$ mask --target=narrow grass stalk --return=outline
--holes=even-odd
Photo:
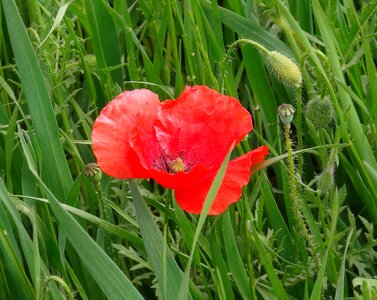
[[[148,258],[155,273],[163,293],[166,293],[168,299],[176,299],[180,291],[181,282],[183,282],[183,275],[171,253],[166,247],[163,237],[153,218],[153,216],[141,196],[135,181],[130,179],[129,186],[134,203],[137,219],[143,239],[145,248],[147,252]],[[187,292],[184,297],[191,299],[191,295]],[[178,299],[184,299],[179,297]]]
[[[233,148],[233,144],[230,150],[224,160],[219,170],[216,175],[204,202],[203,206],[202,211],[199,218],[197,227],[194,236],[189,258],[186,267],[180,290],[178,299],[183,299],[181,300],[187,299],[189,278],[189,275],[193,258],[193,257],[199,236],[210,209],[220,187],[222,181],[225,175],[226,170],[230,157]]]

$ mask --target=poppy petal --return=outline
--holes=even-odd
[[[230,204],[237,202],[240,198],[243,186],[247,185],[250,177],[250,169],[252,165],[262,162],[267,154],[268,156],[268,149],[266,146],[262,146],[241,156],[229,162],[223,181],[216,197],[209,212],[210,215],[218,215],[224,212]],[[216,174],[216,172],[208,179],[194,185],[179,189],[175,189],[175,195],[178,205],[187,212],[192,213],[200,214],[206,197]]]
[[[92,134],[93,151],[97,159],[97,163],[104,172],[109,175],[118,178],[149,178],[149,171],[141,163],[138,154],[136,153],[132,144],[136,141],[144,144],[148,151],[157,151],[158,144],[155,135],[153,124],[157,116],[157,112],[160,102],[157,95],[145,89],[138,89],[124,92],[107,104],[95,121]],[[143,136],[139,137],[142,131]]]
[[[188,185],[192,185],[200,181],[205,180],[210,177],[213,172],[212,170],[202,164],[197,164],[188,172],[181,172],[173,174],[155,169],[150,170],[150,177],[152,178],[161,185],[170,189],[183,188],[187,187]]]
[[[192,164],[200,162],[211,168],[218,168],[221,164],[229,149],[233,142],[236,144],[248,133],[252,130],[252,121],[250,113],[233,97],[223,95],[214,90],[204,86],[195,86],[191,87],[186,87],[182,94],[175,100],[165,101],[161,104],[155,126],[157,139],[164,150],[171,158],[181,157],[185,161]]]

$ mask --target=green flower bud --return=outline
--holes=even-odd
[[[311,100],[307,103],[306,108],[305,114],[307,118],[313,125],[316,130],[320,130],[326,127],[330,124],[333,119],[334,115],[334,109],[329,97],[325,96],[323,99],[316,97]]]
[[[90,54],[85,56],[84,55],[84,60],[87,65],[88,66],[89,70],[93,70],[95,69],[97,65],[96,56],[92,54]]]
[[[327,170],[326,170],[321,173],[321,174],[317,176],[317,189],[321,192],[321,196],[322,195],[326,194],[333,186],[334,184],[334,177],[331,171]]]
[[[302,76],[301,72],[295,62],[286,56],[276,51],[272,51],[267,53],[267,60],[270,66],[278,78],[285,83],[293,86],[297,88],[301,86],[302,80]]]

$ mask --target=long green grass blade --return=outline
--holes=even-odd
[[[68,166],[59,137],[57,122],[55,118],[51,100],[40,66],[24,25],[18,12],[14,0],[2,1],[7,26],[19,73],[23,87],[36,135],[42,154],[43,159],[42,166],[42,176],[47,185],[60,201],[65,202],[72,180]]]
[[[339,95],[339,99],[342,106],[343,110],[349,110],[349,114],[348,129],[354,139],[354,144],[358,154],[362,160],[365,160],[374,167],[377,168],[377,163],[367,139],[363,131],[359,117],[349,95],[340,87],[338,91]],[[345,81],[339,59],[338,58],[337,47],[336,42],[337,40],[330,24],[330,21],[319,4],[318,0],[314,0],[312,1],[314,16],[316,17],[319,28],[321,32],[322,39],[325,45],[330,65],[331,65],[334,75],[340,82],[345,83]]]
[[[123,88],[122,71],[120,67],[121,63],[121,60],[119,40],[117,34],[117,28],[112,17],[108,11],[112,9],[104,2],[106,1],[95,1],[93,2],[95,17],[99,38],[99,45],[102,49],[106,63],[106,67],[118,66],[118,68],[114,69],[111,73],[112,78],[115,83],[119,85],[119,87]],[[111,47],[107,46],[111,44]]]
[[[179,268],[172,255],[168,249],[166,249],[167,245],[165,243],[162,235],[156,224],[150,211],[141,196],[136,184],[134,180],[129,180],[129,187],[133,198],[138,222],[144,242],[144,245],[148,255],[148,259],[156,275],[162,292],[166,299],[178,299],[179,288],[183,277],[183,273]],[[166,277],[164,271],[166,268]]]
[[[12,296],[21,299],[30,300],[35,298],[34,292],[31,284],[28,279],[22,264],[17,258],[6,236],[6,232],[0,229],[0,257],[4,265],[2,266],[5,268],[8,284],[12,285],[9,287],[12,291]]]
[[[237,14],[229,10],[219,6],[219,10],[222,22],[231,29],[246,38],[252,39],[254,41],[260,44],[269,50],[275,50],[280,52],[292,58],[294,58],[293,54],[289,47],[259,25],[254,17],[248,19]],[[205,10],[209,11],[211,7],[209,1],[203,0],[202,3]]]
[[[252,299],[252,296],[250,286],[250,282],[245,270],[242,260],[239,253],[234,235],[230,218],[229,212],[224,213],[224,224],[223,222],[224,228],[224,236],[225,248],[228,260],[228,265],[237,286],[243,299]]]
[[[338,278],[337,286],[334,300],[343,300],[344,298],[344,292],[345,284],[344,286],[345,280],[345,270],[347,254],[348,248],[353,234],[353,230],[351,229],[349,234],[348,235],[346,245],[344,252],[344,255],[342,260],[341,267],[339,271]]]
[[[275,295],[278,299],[282,299],[283,300],[288,299],[287,295],[278,276],[276,271],[275,271],[265,248],[264,247],[262,240],[259,233],[256,230],[254,225],[252,225],[252,230],[251,228],[253,238],[257,249],[261,259],[261,261],[265,269],[268,276]]]
[[[322,288],[324,283],[325,277],[325,273],[327,265],[329,253],[331,249],[330,245],[329,245],[321,262],[321,266],[314,285],[313,288],[310,298],[310,300],[319,300],[323,298],[321,298],[322,292]]]
[[[58,200],[38,175],[31,155],[28,148],[25,138],[21,135],[21,144],[27,159],[28,165],[31,171],[41,186],[49,201],[50,206],[61,228],[82,262],[88,270],[101,289],[109,299],[143,299],[140,294],[125,275],[119,268],[100,247],[84,230],[80,225],[61,205]]]
[[[28,269],[32,270],[36,267],[36,262],[41,259],[35,257],[40,254],[35,251],[33,244],[25,227],[23,226],[21,217],[17,210],[16,206],[8,195],[8,193],[2,179],[0,179],[0,227],[6,234],[7,242],[13,254],[14,258],[10,258],[11,260],[16,259],[21,264],[23,260],[23,268],[27,267]],[[19,285],[25,285],[25,292],[27,292],[29,284],[38,285],[41,283],[33,276],[32,279],[34,283],[22,282],[21,277],[16,283],[16,289],[21,287]],[[50,274],[49,273],[44,262],[40,261],[41,278]],[[54,284],[50,284],[51,294],[55,299],[59,299],[59,292]],[[21,246],[18,246],[15,238],[16,234],[18,238]],[[16,230],[13,231],[10,223],[14,224]],[[24,255],[25,260],[24,262],[20,253]],[[11,291],[15,291],[15,288],[11,287]],[[10,293],[12,299],[14,295]],[[35,291],[29,291],[32,293]],[[38,287],[35,288],[37,291]]]
[[[228,278],[228,269],[224,260],[222,252],[224,244],[222,243],[223,239],[221,238],[222,232],[222,226],[219,226],[217,222],[215,229],[211,232],[210,240],[211,254],[213,262],[213,267],[219,271],[215,274],[219,274],[215,278],[219,277],[217,286],[219,286],[218,290],[222,291],[226,295],[222,297],[230,300],[236,299],[234,297],[230,280]]]
[[[200,215],[194,237],[190,255],[188,263],[187,263],[183,279],[181,285],[179,293],[179,299],[187,299],[188,291],[189,275],[191,267],[191,264],[199,236],[210,209],[220,187],[223,179],[225,175],[228,164],[233,147],[233,144],[216,175],[204,202],[201,214]]]

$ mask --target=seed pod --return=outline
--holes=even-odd
[[[278,107],[278,111],[277,112],[280,118],[281,122],[285,125],[289,125],[292,121],[295,111],[294,107],[292,105],[288,104],[283,104]]]
[[[96,185],[100,183],[102,176],[102,172],[98,165],[95,163],[90,163],[86,165],[83,171],[83,174],[88,177],[88,179]]]

